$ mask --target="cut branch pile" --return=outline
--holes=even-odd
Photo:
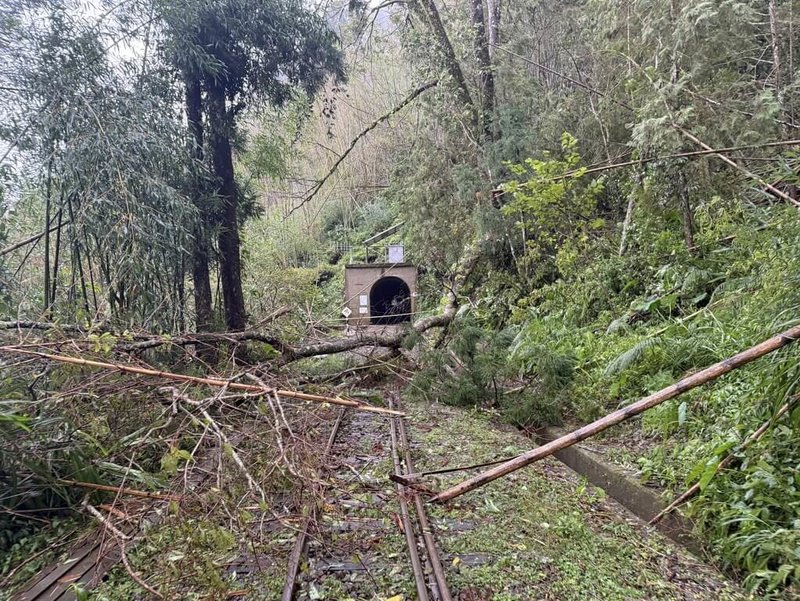
[[[0,347],[2,353],[20,354],[37,357],[46,360],[82,366],[102,368],[121,372],[185,382],[193,384],[210,386],[256,393],[275,394],[282,397],[328,404],[339,405],[365,411],[395,415],[399,415],[395,411],[379,407],[372,406],[362,402],[349,399],[312,394],[286,390],[265,388],[258,385],[247,384],[214,378],[200,377],[133,366],[51,354],[8,346]]]

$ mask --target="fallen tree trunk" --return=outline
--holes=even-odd
[[[392,410],[374,406],[354,400],[278,389],[266,389],[262,386],[239,383],[215,378],[199,377],[126,365],[102,362],[60,355],[55,355],[13,347],[5,346],[0,348],[0,352],[19,354],[38,357],[47,360],[88,367],[94,367],[134,374],[185,382],[191,384],[204,385],[265,394],[274,393],[282,397],[343,406],[365,411],[399,416],[404,414]]]
[[[0,330],[33,330],[48,331],[52,330],[65,332],[78,333],[82,333],[86,331],[78,325],[70,324],[61,324],[50,322],[39,322],[33,321],[22,320],[18,321],[0,321]]]
[[[270,364],[284,365],[304,358],[350,351],[362,347],[373,346],[391,349],[401,349],[410,337],[417,336],[433,328],[447,326],[455,317],[458,310],[458,294],[480,259],[482,246],[489,238],[485,237],[474,241],[468,246],[455,268],[451,279],[446,287],[446,303],[441,313],[420,319],[409,326],[391,333],[374,333],[364,332],[352,337],[338,338],[301,346],[293,346],[269,333],[256,330],[221,333],[191,333],[173,337],[142,333],[132,334],[133,341],[119,341],[114,349],[123,352],[137,352],[170,345],[185,346],[195,344],[239,343],[246,341],[258,341],[272,345],[281,355]],[[0,321],[0,329],[25,329],[67,331],[89,333],[77,326],[67,326],[44,322],[22,321]],[[270,318],[275,319],[286,312],[281,310]],[[0,349],[10,351],[16,347],[8,346]]]
[[[728,359],[721,361],[683,379],[674,384],[542,446],[524,453],[496,467],[481,473],[439,493],[432,498],[432,502],[444,502],[485,485],[492,481],[549,456],[556,452],[579,442],[696,387],[716,379],[723,375],[756,359],[790,344],[800,337],[800,324]]]

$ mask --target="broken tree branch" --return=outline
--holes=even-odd
[[[7,346],[2,346],[0,351],[9,353],[40,357],[46,360],[88,367],[95,367],[122,372],[196,384],[266,394],[265,389],[260,386],[246,384],[213,378],[199,377],[120,364],[102,362],[60,355],[50,354]],[[273,391],[280,396],[294,399],[345,406],[360,410],[391,415],[402,415],[395,411],[340,397],[334,397],[284,390]]]
[[[354,148],[358,142],[381,123],[385,121],[397,113],[423,93],[434,86],[438,85],[438,81],[432,81],[422,85],[413,91],[400,103],[388,112],[378,118],[369,125],[354,138],[349,146],[338,158],[324,177],[317,182],[303,200],[288,212],[285,218],[289,217],[297,210],[312,200],[326,182],[337,170],[339,166]]]
[[[800,202],[794,199],[784,192],[750,171],[724,154],[719,151],[715,151],[709,146],[695,136],[690,132],[673,122],[672,127],[693,142],[700,146],[740,172],[748,178],[753,180],[772,193],[782,199],[796,206],[800,207]]]
[[[583,176],[632,166],[636,166],[654,162],[687,158],[693,158],[716,154],[754,149],[790,146],[800,146],[800,139],[791,139],[791,140],[767,142],[767,143],[720,148],[716,149],[712,148],[702,150],[682,152],[666,155],[662,155],[592,167],[584,170],[578,170],[566,173],[561,176],[556,177],[551,181],[559,181],[573,177],[579,174]]]
[[[29,244],[36,242],[47,234],[54,232],[70,224],[69,220],[58,224],[46,230],[10,245],[0,251],[0,256],[3,256]]]
[[[126,352],[138,352],[171,345],[178,346],[185,346],[203,344],[207,345],[231,343],[236,344],[248,341],[264,342],[271,345],[281,352],[287,347],[281,340],[264,332],[255,329],[237,332],[205,332],[187,333],[177,336],[162,335],[145,332],[132,334],[127,340],[121,336],[119,341],[114,348],[119,351]],[[0,330],[27,330],[50,331],[87,335],[93,333],[104,332],[115,333],[111,330],[106,328],[94,329],[87,329],[75,324],[64,324],[21,320],[19,321],[0,321]],[[284,308],[261,322],[261,325],[278,318],[289,312],[290,308]]]
[[[52,330],[75,333],[84,331],[80,326],[72,324],[61,324],[50,322],[41,322],[21,320],[22,321],[0,321],[0,330],[10,330],[14,329],[23,330],[36,330],[47,331]]]
[[[681,380],[674,384],[542,446],[528,451],[505,463],[477,475],[443,491],[432,498],[433,502],[444,502],[480,487],[494,480],[551,455],[555,452],[573,445],[613,426],[694,388],[711,381],[743,365],[792,343],[800,336],[800,324],[773,337],[734,356],[710,366]]]
[[[98,510],[87,502],[85,505],[85,510],[98,520],[116,538],[120,541],[124,541],[131,540],[131,536],[122,532],[107,518]]]

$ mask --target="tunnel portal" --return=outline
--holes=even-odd
[[[370,292],[370,316],[372,325],[392,325],[410,321],[411,315],[411,292],[407,283],[398,277],[386,276],[376,281]]]

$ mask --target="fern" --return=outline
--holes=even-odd
[[[750,275],[727,280],[718,285],[713,291],[711,295],[711,303],[720,300],[725,297],[741,293],[753,287],[756,283],[756,278]]]
[[[660,343],[660,338],[645,338],[629,349],[618,356],[609,363],[604,372],[605,377],[610,377],[627,369],[639,361],[649,349],[656,347]]]

